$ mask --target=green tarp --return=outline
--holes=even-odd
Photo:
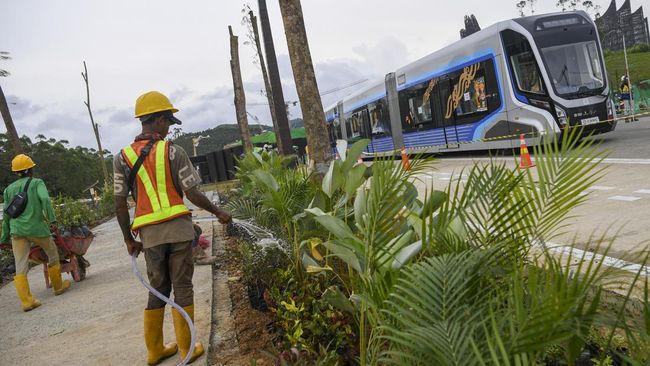
[[[272,131],[259,134],[251,137],[251,142],[254,144],[259,144],[263,143],[274,144],[276,143],[276,137],[274,132]],[[291,137],[292,139],[301,138],[305,138],[305,132],[304,128],[298,128],[290,130]]]

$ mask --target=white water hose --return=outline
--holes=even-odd
[[[177,366],[183,366],[187,364],[192,356],[195,347],[196,337],[196,331],[192,320],[182,307],[181,307],[170,299],[162,294],[151,286],[148,282],[145,281],[141,273],[137,268],[136,259],[136,253],[134,252],[131,257],[132,265],[132,269],[134,274],[139,280],[145,288],[146,288],[157,297],[165,302],[177,310],[183,317],[186,321],[189,327],[191,334],[190,348],[186,356]]]

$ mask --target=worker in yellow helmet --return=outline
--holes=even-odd
[[[11,236],[11,243],[15,261],[16,274],[14,278],[17,293],[22,305],[23,311],[29,311],[41,305],[39,301],[32,296],[27,278],[27,273],[29,269],[28,258],[32,242],[43,249],[48,256],[48,272],[55,295],[59,295],[69,288],[71,283],[67,280],[63,281],[61,275],[61,269],[58,252],[52,238],[49,226],[55,223],[56,219],[45,183],[40,179],[33,177],[33,169],[36,165],[30,157],[24,154],[19,154],[12,161],[12,171],[17,174],[19,178],[4,190],[4,206],[1,243],[7,243]],[[26,192],[27,201],[16,211],[17,204],[15,198],[20,192]]]
[[[114,186],[117,217],[129,255],[144,251],[148,277],[153,287],[167,297],[174,291],[174,301],[184,309],[193,320],[194,313],[193,290],[193,265],[191,244],[195,235],[190,212],[183,202],[184,195],[197,206],[216,215],[220,222],[227,223],[231,221],[231,215],[211,202],[198,188],[201,181],[187,154],[182,148],[164,140],[172,124],[182,124],[174,115],[178,111],[164,94],[154,91],[140,95],[135,104],[135,116],[142,123],[142,130],[133,143],[121,150],[114,160]],[[191,335],[187,322],[176,309],[171,309],[177,343],[163,344],[163,324],[165,303],[150,293],[147,306],[144,312],[144,337],[148,353],[147,358],[148,365],[155,365],[180,350],[180,359],[184,359],[189,351]],[[136,203],[134,219],[131,224],[126,198],[130,192]],[[196,343],[190,362],[194,361],[205,352],[201,343]],[[136,240],[131,232],[138,232],[141,241]]]

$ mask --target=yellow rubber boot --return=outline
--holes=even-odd
[[[144,333],[145,343],[148,351],[147,360],[148,365],[156,365],[165,359],[177,353],[178,348],[175,342],[171,342],[167,344],[163,345],[163,328],[164,312],[165,308],[144,310]]]
[[[61,270],[60,264],[53,265],[55,266],[48,267],[48,272],[52,286],[54,290],[55,295],[57,296],[65,292],[70,286],[70,281],[66,280],[62,280],[61,274]]]
[[[18,296],[21,301],[23,311],[27,312],[36,308],[37,307],[41,306],[41,303],[32,297],[27,278],[25,274],[19,274],[14,277],[14,282]]]
[[[185,358],[190,348],[191,334],[188,324],[181,314],[174,308],[172,308],[172,315],[176,336],[176,340],[178,343],[178,347],[180,351],[180,357],[182,361]],[[196,342],[193,353],[188,363],[191,363],[201,356],[204,352],[204,348],[200,342]],[[190,305],[183,308],[188,314],[191,319],[194,320],[194,305]]]

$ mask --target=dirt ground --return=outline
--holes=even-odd
[[[217,320],[216,331],[213,323],[213,333],[221,334],[226,340],[216,345],[210,361],[212,365],[274,365],[271,354],[273,335],[268,331],[268,327],[274,318],[272,312],[263,312],[253,309],[250,304],[246,290],[241,278],[241,265],[232,253],[236,253],[235,240],[222,234],[222,240],[214,239],[218,242],[215,247],[220,269],[217,274],[216,282],[227,288],[229,295],[229,301],[221,302],[213,300],[216,305],[216,309],[219,314],[213,318],[222,319],[221,323]],[[224,333],[230,333],[230,337],[225,336]]]

